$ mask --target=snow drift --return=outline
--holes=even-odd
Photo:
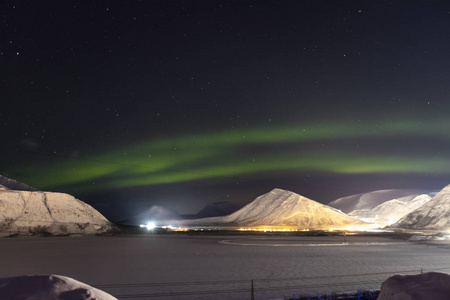
[[[410,213],[391,226],[395,228],[416,229],[425,229],[444,230],[450,228],[450,185],[447,185],[428,202],[419,208]]]
[[[382,284],[380,293],[377,299],[380,300],[422,300],[426,299],[441,300],[449,299],[450,291],[450,274],[434,272],[415,275],[394,275],[385,280]]]
[[[72,299],[111,300],[118,300],[116,298],[107,293],[76,280],[68,277],[56,275],[36,275],[34,276],[24,276],[4,278],[0,278],[0,299],[5,300],[39,300],[43,299],[48,300]]]
[[[319,229],[338,228],[364,223],[335,209],[289,191],[279,189],[275,189],[259,197],[239,210],[227,216],[194,220],[188,222],[191,224],[230,226],[260,227],[269,226],[276,226],[291,227],[301,229]]]

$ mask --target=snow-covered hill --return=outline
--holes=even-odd
[[[405,216],[396,223],[391,226],[397,228],[428,229],[444,230],[450,228],[450,185],[447,185],[428,202],[419,208]]]
[[[138,226],[142,224],[146,224],[149,222],[153,222],[158,225],[162,225],[169,224],[173,221],[177,221],[183,218],[175,211],[171,209],[167,208],[163,206],[154,205],[149,208],[130,218],[120,223]]]
[[[371,210],[383,203],[395,199],[404,202],[408,202],[420,195],[425,194],[433,196],[435,192],[426,190],[402,189],[388,189],[386,190],[378,190],[360,194],[358,194],[340,198],[329,203],[328,205],[335,208],[340,210],[345,213],[350,213],[356,210]]]
[[[408,199],[411,197],[404,197],[397,199],[390,200],[378,205],[372,209],[355,210],[349,213],[349,215],[360,219],[364,221],[380,224],[387,225],[393,224],[403,217],[426,203],[431,200],[431,196],[426,194],[422,194],[417,196],[410,200]]]
[[[64,234],[92,234],[103,233],[113,228],[113,225],[102,215],[96,210],[89,205],[67,194],[50,192],[34,191],[14,190],[4,187],[0,192],[0,231],[1,235],[15,234],[39,234],[48,233],[57,235]]]
[[[213,224],[223,226],[263,227],[268,226],[291,227],[301,229],[317,229],[340,228],[364,223],[335,209],[289,191],[279,189],[275,189],[259,197],[239,210],[227,216],[194,220],[189,224]]]

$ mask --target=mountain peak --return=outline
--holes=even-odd
[[[432,196],[435,194],[435,191],[426,190],[408,189],[386,189],[384,190],[377,190],[348,196],[340,198],[328,203],[329,206],[334,207],[340,210],[345,213],[348,213],[359,210],[371,210],[381,204],[394,199],[405,202],[408,202],[420,195],[426,194]]]
[[[37,189],[31,187],[21,182],[0,175],[0,190],[9,190],[28,191],[37,191]]]
[[[351,217],[331,207],[322,204],[290,191],[280,189],[276,188],[265,194],[258,197],[253,201],[234,213],[224,217],[210,218],[203,220],[204,223],[226,224],[230,226],[262,227],[267,226],[271,226],[290,227],[300,229],[318,229],[337,228],[344,227],[348,225],[362,224],[364,223]]]

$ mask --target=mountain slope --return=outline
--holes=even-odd
[[[37,191],[37,189],[31,187],[25,184],[9,178],[0,175],[0,190],[6,190],[11,189],[9,190],[29,191]]]
[[[419,208],[410,213],[391,226],[391,227],[402,228],[427,229],[434,229],[441,230],[450,228],[450,185],[447,185],[428,202]]]
[[[415,210],[431,200],[431,196],[426,194],[422,194],[417,196],[410,200],[409,201],[409,197],[403,197],[399,199],[395,199],[387,201],[371,209],[355,210],[349,213],[349,215],[360,219],[368,222],[381,223],[385,225],[389,225],[395,223],[404,216]]]
[[[228,215],[236,211],[241,208],[242,208],[242,205],[239,205],[234,203],[226,202],[217,202],[210,204],[206,205],[203,209],[196,214],[196,218],[205,218],[210,217],[223,216]]]
[[[338,228],[363,223],[335,209],[289,191],[279,189],[275,189],[270,192],[258,197],[252,202],[228,216],[195,220],[191,223],[214,224],[257,227],[268,226],[278,226],[293,227],[303,229],[317,229]]]
[[[340,210],[345,213],[349,213],[356,210],[369,210],[373,209],[377,206],[387,201],[395,199],[405,202],[409,201],[422,194],[435,195],[432,191],[423,190],[403,189],[388,189],[386,190],[378,190],[349,196],[340,198],[333,201],[328,204],[330,206]]]
[[[113,224],[108,221],[103,215],[89,205],[67,194],[50,192],[14,190],[4,188],[0,190],[0,232],[12,234],[16,233],[23,234],[37,234],[41,233],[60,234],[92,234],[103,233],[113,228]]]

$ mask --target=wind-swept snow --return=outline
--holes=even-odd
[[[335,209],[289,191],[279,189],[275,189],[259,197],[239,210],[227,216],[221,217],[200,219],[191,221],[190,224],[213,224],[220,225],[261,227],[266,226],[284,226],[293,227],[301,229],[315,229],[338,228],[363,223]]]
[[[76,280],[68,277],[57,275],[37,275],[33,276],[23,276],[4,278],[0,278],[0,299],[5,300],[38,300],[42,299],[49,300],[70,299],[115,300],[118,299],[107,293]]]
[[[427,203],[405,216],[396,223],[391,226],[393,227],[402,228],[425,229],[429,229],[444,230],[450,228],[450,185],[448,185],[438,193]]]

